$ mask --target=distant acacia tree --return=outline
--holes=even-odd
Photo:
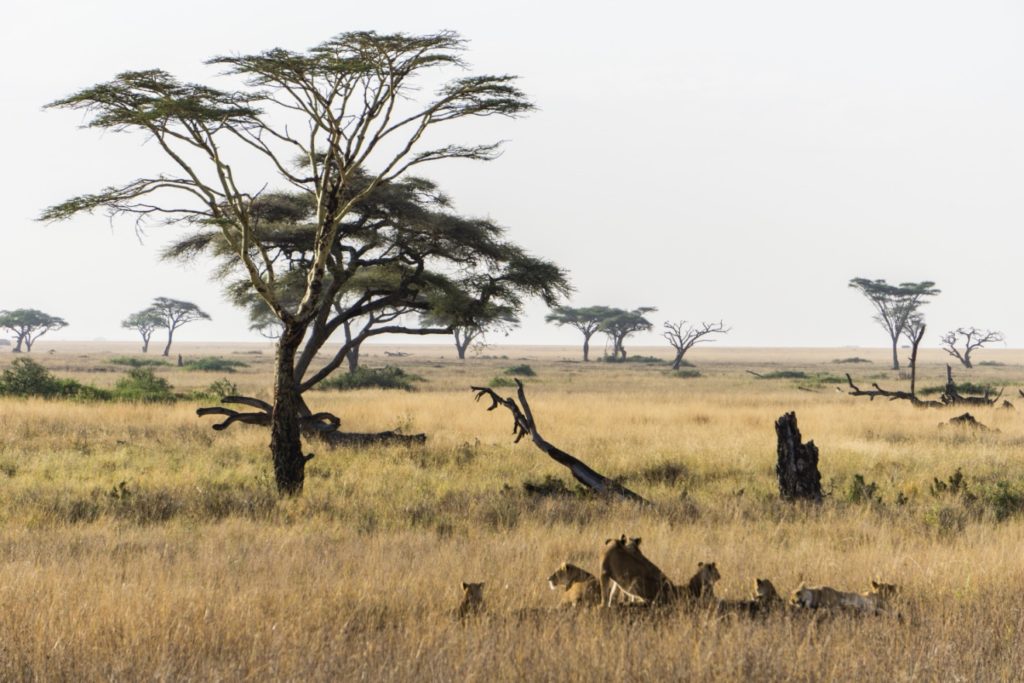
[[[164,318],[160,313],[152,308],[147,308],[130,315],[120,323],[123,328],[137,331],[141,336],[143,341],[142,352],[147,354],[152,333],[158,328],[164,326]]]
[[[69,324],[62,318],[45,313],[37,309],[16,309],[0,311],[0,328],[11,330],[17,342],[11,352],[21,352],[23,344],[26,352],[31,352],[32,346],[37,339],[49,331],[58,331]]]
[[[892,369],[899,369],[898,346],[899,338],[908,332],[908,325],[919,312],[919,308],[927,303],[927,298],[939,294],[941,290],[934,287],[935,283],[930,281],[902,283],[898,285],[890,285],[884,279],[872,280],[861,278],[854,278],[849,281],[849,286],[859,291],[869,300],[876,310],[874,318],[886,331],[890,337],[892,349]]]
[[[998,331],[980,329],[973,327],[962,327],[945,333],[941,339],[944,350],[952,356],[956,358],[967,368],[972,368],[971,353],[987,344],[1006,341],[1003,333]],[[964,346],[962,351],[956,347],[960,342]]]
[[[675,350],[676,354],[672,366],[672,370],[679,370],[685,354],[696,344],[716,341],[705,337],[714,334],[726,334],[731,330],[725,327],[722,321],[716,323],[710,322],[704,322],[697,324],[690,324],[685,321],[674,322],[666,321],[663,326],[663,336]]]
[[[583,350],[583,361],[589,361],[590,340],[594,334],[598,332],[603,321],[622,311],[606,306],[575,307],[559,306],[546,315],[545,320],[560,326],[567,325],[579,330],[584,335]]]
[[[653,323],[643,316],[657,310],[655,307],[640,307],[629,311],[615,308],[612,313],[601,321],[599,329],[607,334],[613,345],[611,360],[626,361],[627,354],[624,344],[626,338],[634,333],[653,329]]]
[[[466,351],[475,342],[482,342],[487,333],[499,331],[506,333],[519,326],[520,320],[515,307],[499,304],[490,304],[475,311],[468,317],[455,311],[438,310],[424,315],[422,321],[424,325],[450,328],[453,334],[459,360],[465,360]]]
[[[148,309],[160,320],[158,327],[168,329],[167,342],[162,353],[165,357],[169,355],[175,330],[188,323],[200,320],[211,320],[210,316],[199,308],[195,303],[163,297],[157,297]]]

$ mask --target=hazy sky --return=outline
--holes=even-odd
[[[182,340],[248,339],[245,317],[225,303],[204,269],[160,263],[156,256],[170,229],[152,228],[140,242],[127,220],[112,225],[101,215],[48,226],[33,220],[47,204],[163,169],[161,157],[140,137],[78,129],[80,114],[40,110],[42,104],[126,70],[160,67],[187,79],[216,81],[216,70],[201,64],[215,54],[283,47],[300,50],[347,30],[427,32],[453,28],[471,41],[468,58],[477,72],[515,73],[540,110],[525,119],[490,125],[489,137],[509,139],[504,156],[493,163],[453,162],[422,170],[446,189],[462,213],[487,216],[508,227],[516,241],[571,270],[577,305],[658,306],[654,319],[723,319],[733,327],[728,345],[885,345],[885,335],[871,320],[871,306],[846,284],[851,277],[936,281],[944,293],[927,309],[932,347],[942,331],[964,324],[1003,329],[1011,346],[1024,346],[1024,318],[1021,314],[1024,172],[1024,6],[1014,2],[785,1],[615,2],[302,2],[49,2],[5,0],[0,36],[5,217],[0,245],[0,308],[35,307],[67,318],[72,325],[53,339],[132,339],[118,321],[159,295],[192,300],[214,315],[214,322],[189,325],[178,333]],[[533,306],[522,330],[499,342],[576,344],[578,333],[544,325],[542,306]],[[650,334],[635,343],[661,343]]]

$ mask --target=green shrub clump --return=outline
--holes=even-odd
[[[77,398],[87,400],[105,400],[109,398],[109,392],[82,384],[74,380],[58,378],[38,363],[28,358],[17,358],[0,376],[0,395],[27,397],[58,398]]]
[[[507,375],[532,377],[536,375],[536,373],[529,364],[520,364],[507,368],[503,373]]]
[[[381,368],[359,368],[354,372],[333,376],[320,383],[320,387],[324,389],[341,391],[371,388],[388,389],[395,389],[409,391],[415,391],[414,381],[424,381],[422,377],[409,373],[398,367],[388,365]]]
[[[145,367],[150,367],[167,366],[171,364],[165,360],[154,358],[142,358],[130,356],[115,356],[110,358],[109,363],[116,365],[122,365],[136,368]]]
[[[209,372],[219,372],[234,373],[236,368],[244,367],[248,367],[248,363],[234,359],[227,359],[219,357],[203,357],[198,359],[188,361],[184,363],[184,367],[193,370]]]
[[[175,401],[176,397],[170,384],[166,379],[156,376],[152,368],[133,368],[115,384],[113,395],[117,400],[147,402]]]

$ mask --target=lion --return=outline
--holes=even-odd
[[[611,606],[617,592],[621,592],[632,599],[648,603],[664,603],[674,598],[675,590],[670,580],[656,565],[644,556],[639,547],[641,538],[627,539],[624,535],[619,538],[606,540],[601,560],[600,584],[602,605]]]
[[[790,599],[791,604],[801,607],[813,609],[824,609],[839,608],[864,613],[880,614],[886,610],[888,600],[898,594],[898,587],[893,584],[886,584],[871,580],[872,590],[861,593],[839,591],[828,586],[814,587],[808,587],[802,584],[793,593]]]
[[[721,614],[734,613],[752,616],[768,614],[785,603],[770,580],[766,579],[756,578],[754,582],[754,593],[752,598],[741,600],[719,600],[716,604],[716,611]]]
[[[562,606],[575,607],[582,605],[596,605],[601,604],[602,600],[600,583],[594,575],[571,563],[563,562],[559,568],[548,579],[549,586],[553,591],[562,586],[563,590],[561,602]]]
[[[484,582],[472,583],[462,582],[461,585],[463,593],[463,597],[461,602],[454,615],[461,619],[480,612],[484,609],[483,592]]]
[[[677,592],[681,591],[683,595],[693,600],[709,600],[714,598],[714,584],[721,579],[721,575],[716,566],[716,562],[698,562],[698,570],[690,579],[685,587],[676,587]]]

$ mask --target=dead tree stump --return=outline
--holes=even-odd
[[[818,464],[819,452],[812,440],[803,445],[797,423],[795,412],[789,412],[780,417],[775,424],[778,442],[776,472],[779,484],[780,495],[784,500],[791,501],[799,499],[821,502],[822,496]]]

